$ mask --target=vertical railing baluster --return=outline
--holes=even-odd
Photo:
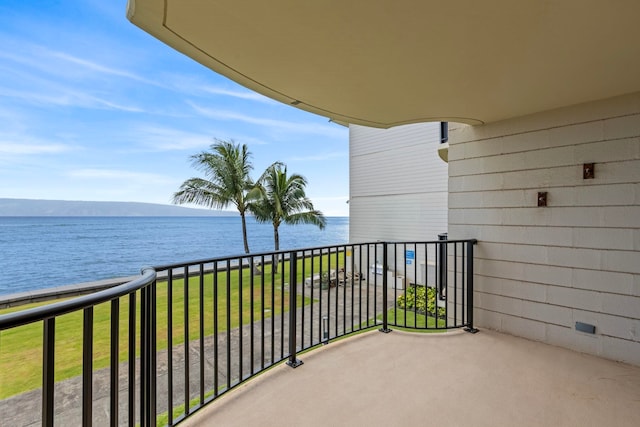
[[[306,275],[306,251],[303,251],[302,254],[301,268],[302,290],[302,299],[301,322],[301,348],[305,350],[305,301],[306,297],[305,293],[306,287],[304,282]],[[313,302],[311,302],[311,311],[313,307]],[[312,328],[310,328],[311,335],[313,333]],[[296,279],[297,282],[297,276]]]
[[[261,369],[265,369],[265,278],[266,270],[264,260],[264,254],[261,257],[261,266],[262,270],[261,275],[261,329]]]
[[[184,274],[183,286],[183,291],[184,323],[184,397],[185,415],[189,416],[190,410],[189,406],[190,394],[190,355],[189,346],[190,342],[189,326],[190,322],[189,307],[189,267],[188,265],[184,267],[183,276]]]
[[[128,405],[129,409],[128,418],[128,423],[131,427],[136,425],[136,404],[135,395],[136,373],[136,318],[137,312],[136,308],[137,304],[136,292],[134,291],[129,294],[129,311],[128,334]]]
[[[366,314],[367,318],[367,326],[369,326],[370,310],[370,289],[369,282],[368,271],[365,267],[365,272],[368,274],[365,276],[367,300],[366,302],[367,306]],[[359,286],[361,286],[363,278],[363,274],[362,263],[363,254],[362,251],[363,245],[359,245],[359,255],[358,259],[359,275]],[[376,314],[377,310],[374,302],[373,312],[373,324],[375,325],[377,322],[377,316]],[[367,247],[367,253],[366,257],[367,261],[365,264],[368,265],[369,254],[368,245]],[[375,293],[374,295],[374,300],[375,302]]]
[[[254,306],[255,302],[254,291],[254,258],[253,256],[249,258],[250,266],[250,328],[250,375],[254,375],[254,320]]]
[[[343,266],[341,268],[342,272],[342,276],[343,286],[346,292],[347,286],[348,288],[347,281],[347,246],[343,246],[342,257],[343,263],[342,261]],[[355,331],[355,298],[354,294],[355,290],[353,286],[353,282],[351,279],[351,332]],[[359,330],[361,326],[360,322],[360,325]]]
[[[334,338],[339,336],[338,330],[339,318],[338,305],[338,301],[339,293],[336,286],[336,292],[334,302],[335,321],[334,326]],[[331,270],[332,266],[331,257],[331,250],[329,247],[326,251],[327,257],[327,266],[328,288],[328,294],[330,295],[332,290],[331,285]]]
[[[437,291],[441,299],[445,299],[444,297],[446,293],[447,289],[448,282],[447,278],[448,272],[448,247],[447,243],[448,237],[448,233],[443,233],[438,235],[439,241],[443,241],[443,243],[439,244],[439,250],[438,254],[440,259],[440,263],[438,271],[439,279],[438,281],[439,285]]]
[[[356,249],[354,245],[350,245],[349,249],[351,252],[351,292],[354,292],[355,288],[356,272],[355,267],[355,263]],[[362,329],[362,281],[358,277],[358,330]],[[345,266],[345,278],[347,270]],[[370,324],[367,322],[367,326]]]
[[[216,398],[219,393],[219,355],[218,332],[219,329],[218,320],[218,262],[214,260],[213,267],[213,340],[214,350],[213,355],[214,387],[213,393]]]
[[[226,262],[226,338],[227,336],[226,345],[226,368],[227,386],[227,390],[231,388],[231,268],[230,261],[229,258]]]
[[[378,292],[377,285],[377,274],[374,274],[377,270],[377,265],[374,266],[374,273],[372,276],[370,268],[371,264],[370,263],[370,251],[371,245],[367,245],[367,264],[366,268],[367,276],[367,281],[369,284],[371,276],[373,277],[374,301],[374,319],[377,324],[377,296]],[[378,264],[377,263],[377,259],[378,245],[374,244],[373,248],[374,256],[374,263]]]
[[[157,422],[156,418],[157,408],[157,398],[156,394],[157,390],[157,361],[156,357],[157,353],[157,295],[156,280],[149,287],[148,285],[150,302],[149,313],[150,318],[149,323],[149,387],[148,391],[149,423],[151,427],[156,426]]]
[[[205,360],[204,337],[205,332],[204,327],[204,265],[202,262],[199,266],[199,354],[200,370],[199,375],[200,405],[204,405],[205,393]]]
[[[92,405],[93,401],[92,388],[93,360],[93,307],[88,307],[83,310],[83,356],[82,379],[82,426],[92,426]]]
[[[238,327],[238,373],[240,383],[243,379],[243,312],[243,260],[240,256],[239,263],[237,272],[238,276],[238,306],[239,310],[238,315],[239,322]]]
[[[275,307],[275,270],[276,267],[275,262],[275,258],[272,254],[271,259],[271,303],[270,307],[271,309],[270,314],[271,322],[271,365],[275,363]]]
[[[331,320],[331,292],[330,283],[327,283],[327,312],[326,316],[328,320],[327,321],[327,327],[326,331],[327,337],[330,338]],[[322,295],[322,289],[325,269],[324,271],[323,266],[324,256],[323,254],[324,250],[320,249],[320,263],[319,267],[320,285],[320,292]],[[326,341],[323,337],[323,342],[328,342],[328,339]],[[329,275],[327,272],[327,279]],[[326,262],[329,264],[329,261]],[[337,320],[337,313],[336,318]]]
[[[383,244],[383,266],[382,271],[383,275],[382,280],[382,284],[383,290],[382,294],[383,302],[382,300],[383,308],[383,325],[380,331],[386,333],[392,332],[391,331],[388,326],[388,318],[387,297],[388,283],[386,271],[387,271],[388,265],[387,257],[388,253],[388,245],[385,241]],[[377,272],[377,266],[376,268],[376,274]]]
[[[318,274],[319,278],[318,288],[319,292],[318,319],[318,333],[319,341],[323,341],[322,320],[323,297],[322,288],[322,273],[321,275],[322,267],[322,258],[320,254],[319,265],[319,270],[320,270]],[[316,258],[315,250],[312,250],[311,275],[311,279],[312,296],[313,294],[313,289],[315,289],[315,275],[314,271],[315,265],[315,256]]]
[[[174,416],[173,405],[173,268],[168,268],[167,295],[167,380],[168,419],[169,425],[173,425]]]
[[[459,282],[458,277],[458,244],[454,241],[453,246],[454,251],[453,260],[454,267],[453,268],[453,277],[454,275],[453,286],[454,292],[457,287]],[[445,294],[445,326],[448,326],[449,322],[449,301],[448,299],[449,295],[448,280],[444,285],[446,289]],[[447,256],[448,254],[448,248],[447,250]],[[447,265],[448,267],[448,260]]]
[[[284,284],[285,272],[285,257],[283,253],[278,256],[278,265],[281,259],[283,265],[279,266],[280,278],[280,360],[284,360],[284,349],[285,345],[284,336],[285,328],[284,324],[285,314],[285,288]]]
[[[346,300],[347,302],[346,293],[347,287],[345,282],[343,289],[343,326],[342,335],[345,335],[347,332],[347,314],[346,305],[347,307]],[[336,279],[335,277],[336,283],[336,294],[338,294],[340,287],[339,288],[340,264],[340,248],[336,246]],[[351,318],[352,322],[352,330],[353,328],[353,303],[352,306],[352,314]],[[352,303],[353,301],[353,293],[352,295]]]
[[[462,270],[461,275],[461,289],[465,287],[466,283],[465,252],[464,243],[461,244],[462,249],[461,254],[462,259],[461,260],[461,266]],[[454,328],[459,326],[457,321],[458,315],[457,317],[458,311],[458,297],[457,286],[454,289],[454,302],[453,306],[455,307],[454,314]],[[463,307],[462,303],[460,307]]]
[[[140,290],[140,371],[139,394],[139,407],[140,427],[149,427],[148,418],[148,404],[147,387],[149,378],[148,365],[148,361],[149,357],[148,352],[147,338],[148,318],[148,295],[146,287]]]
[[[117,427],[119,423],[118,419],[119,411],[118,405],[119,391],[119,299],[117,298],[111,301],[110,324],[110,427]]]
[[[42,426],[49,427],[53,427],[54,423],[54,399],[55,377],[55,316],[44,320],[43,325],[43,360],[42,383]]]
[[[413,243],[413,279],[414,283],[418,283],[418,243]],[[404,281],[402,284],[402,289],[406,296],[407,288],[407,276],[405,273],[404,277]],[[429,315],[427,312],[424,321],[424,327],[426,328],[429,324]],[[426,263],[424,266],[425,270],[427,267]],[[426,244],[424,250],[427,251]],[[405,265],[407,261],[405,258]],[[425,287],[426,290],[426,284]]]
[[[397,323],[397,299],[397,281],[394,276],[394,280],[396,280],[396,283],[393,284],[394,292],[394,317],[396,318],[395,322]],[[406,263],[407,249],[406,243],[403,243],[403,256],[404,260],[403,273],[406,278]],[[406,298],[405,300],[404,319],[404,324],[403,322],[404,327],[408,327],[407,321]],[[415,314],[415,309],[417,305],[414,302],[414,329],[417,325],[417,314]],[[416,298],[413,300],[417,302]],[[417,291],[417,286],[415,290]]]
[[[289,330],[289,359],[286,364],[294,369],[304,363],[296,358],[297,346],[296,340],[297,336],[297,253],[292,251],[289,255],[289,261],[290,265],[289,274]]]
[[[443,256],[446,257],[445,252],[446,254],[446,241],[439,241],[436,245],[437,249],[435,255],[436,259],[435,274],[435,286],[438,299],[443,300],[445,299],[445,294],[443,290],[446,285],[443,285],[443,282],[447,280],[448,273],[442,269],[446,269],[446,265],[444,268],[444,260]],[[438,329],[439,327],[437,316],[437,313],[434,317],[435,321],[434,328]]]
[[[473,324],[473,309],[474,277],[473,279],[474,271],[473,261],[474,253],[474,249],[473,247],[477,240],[466,241],[467,249],[467,313],[468,327],[464,329],[468,332],[475,333],[479,330],[475,328]]]

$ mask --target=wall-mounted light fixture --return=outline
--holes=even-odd
[[[595,164],[593,163],[586,163],[584,164],[583,165],[583,179],[594,179],[595,177]]]
[[[537,201],[537,206],[540,207],[546,207],[547,205],[547,192],[538,192]]]

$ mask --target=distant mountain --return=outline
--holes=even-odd
[[[0,217],[5,216],[229,216],[238,215],[233,211],[229,211],[187,208],[179,206],[132,202],[112,202],[45,200],[17,199],[0,198]]]

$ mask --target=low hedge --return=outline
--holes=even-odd
[[[411,285],[405,292],[405,293],[397,298],[397,306],[402,309],[409,310],[414,310],[419,313],[435,317],[443,317],[446,315],[446,311],[445,307],[437,307],[437,293],[434,287]]]

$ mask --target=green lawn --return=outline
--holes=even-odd
[[[393,327],[404,328],[419,332],[441,332],[441,330],[435,330],[436,327],[442,328],[446,327],[446,320],[441,318],[437,319],[437,327],[436,324],[436,319],[431,316],[425,316],[424,314],[416,313],[411,310],[406,311],[402,309],[399,308],[395,309],[390,309],[388,312],[388,324]],[[405,321],[405,312],[406,314],[406,324]]]
[[[42,321],[0,332],[0,399],[41,387],[42,343]],[[218,272],[217,280],[218,331],[225,331],[227,327],[227,315],[229,315],[231,328],[238,328],[241,313],[243,325],[250,322],[251,274],[250,269],[242,269],[242,279],[238,270]],[[82,311],[61,316],[56,319],[55,379],[59,381],[82,374]],[[285,262],[278,273],[273,273],[270,265],[263,265],[263,274],[254,276],[253,309],[254,320],[259,320],[262,313],[261,301],[264,289],[264,318],[289,310],[289,292],[281,288],[284,283],[289,283],[289,263]],[[110,302],[94,307],[94,369],[108,368],[110,361]],[[185,320],[184,315],[185,284],[183,279],[173,280],[172,294],[172,345],[184,343]],[[169,295],[167,281],[158,281],[157,286],[157,349],[166,349],[168,344],[168,317]],[[193,277],[188,280],[189,317],[188,322],[189,340],[199,339],[199,305],[200,283],[199,278]],[[213,334],[214,314],[214,277],[212,273],[204,276],[204,314],[205,336]],[[123,296],[120,300],[119,362],[128,361],[128,330],[129,298]],[[303,283],[302,266],[304,261],[307,277],[313,261],[315,272],[319,271],[320,258],[326,270],[327,255],[298,260],[298,284]],[[0,310],[0,314],[21,310],[44,304],[40,303]],[[342,256],[331,255],[332,269],[343,264]],[[140,323],[139,307],[140,297],[138,292],[137,299],[138,304],[136,324],[136,332],[138,343]],[[298,295],[297,302],[298,306],[312,302],[308,297],[303,301]],[[227,302],[231,307],[227,314]]]

